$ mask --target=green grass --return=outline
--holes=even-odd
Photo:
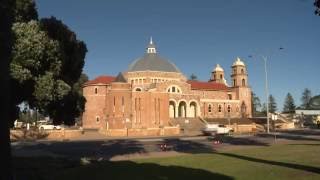
[[[199,179],[203,180],[208,179],[255,179],[288,179],[292,180],[299,179],[320,179],[320,143],[315,144],[289,144],[275,145],[263,147],[245,148],[233,150],[226,150],[218,153],[210,154],[197,154],[172,157],[143,159],[131,161],[113,162],[101,162],[83,166],[67,163],[59,162],[59,160],[37,159],[37,165],[33,164],[34,179],[39,179],[46,176],[46,179],[62,179],[70,180],[75,179],[80,180],[91,179],[146,179],[154,180],[177,179]],[[21,162],[19,166],[24,166],[28,164],[28,159],[17,159],[16,162]],[[47,170],[40,165],[46,163]]]

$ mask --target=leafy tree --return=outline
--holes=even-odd
[[[32,20],[37,20],[38,18],[38,14],[36,9],[36,5],[34,1],[35,0],[14,0],[16,1],[15,14],[14,18],[15,22],[28,22]]]
[[[190,76],[190,80],[197,80],[198,79],[196,75],[192,73]]]
[[[320,16],[320,0],[315,0],[314,5],[316,7],[315,14],[319,16]]]
[[[258,96],[256,96],[256,94],[252,92],[251,100],[252,102],[252,107],[253,115],[257,115],[257,113],[261,107],[261,102]]]
[[[306,109],[310,108],[310,99],[312,98],[312,94],[310,90],[307,88],[305,88],[302,94],[301,100],[302,104],[301,103],[301,108]]]
[[[275,98],[271,95],[269,95],[269,112],[271,113],[275,113],[277,109],[277,106]]]
[[[47,32],[49,37],[54,40],[58,41],[62,53],[61,64],[62,64],[60,73],[59,78],[68,84],[71,88],[70,90],[63,98],[56,101],[51,101],[48,107],[48,113],[53,119],[55,123],[59,123],[64,122],[67,124],[73,124],[76,117],[80,116],[83,111],[84,111],[85,99],[82,94],[82,89],[81,85],[88,80],[88,76],[81,74],[84,65],[84,61],[87,50],[86,46],[84,42],[77,39],[76,34],[73,32],[64,24],[59,20],[54,17],[49,18],[41,19],[41,28]]]
[[[9,0],[1,0],[0,3],[0,82],[1,86],[0,101],[0,137],[1,141],[0,146],[0,162],[1,168],[0,179],[13,180],[12,167],[11,151],[10,142],[10,132],[9,127],[12,122],[10,121],[11,117],[11,111],[10,107],[14,106],[10,98],[12,95],[10,89],[10,74],[9,67],[11,59],[11,52],[13,40],[13,35],[11,29],[14,17],[14,13],[15,1]]]
[[[284,105],[283,110],[283,112],[293,113],[294,112],[296,108],[293,97],[292,96],[289,92],[286,96]]]
[[[261,112],[263,115],[267,115],[267,108],[266,103],[263,103],[261,110]]]
[[[19,104],[23,101],[27,101],[31,107],[35,107],[41,111],[46,112],[46,106],[52,101],[62,99],[71,89],[69,85],[59,78],[60,76],[62,63],[61,62],[62,55],[58,42],[49,38],[44,30],[42,31],[38,22],[33,20],[26,23],[15,23],[12,28],[14,32],[15,38],[13,49],[13,57],[10,66],[13,88],[13,90],[16,95],[14,100],[15,104]]]

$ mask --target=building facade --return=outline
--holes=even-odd
[[[86,82],[83,86],[83,92],[86,99],[85,111],[83,115],[83,128],[110,129],[135,129],[160,128],[172,126],[175,119],[187,119],[190,121],[199,121],[200,119],[215,118],[234,118],[251,117],[251,90],[248,84],[248,75],[246,67],[243,61],[237,58],[231,67],[232,71],[231,77],[232,81],[230,87],[226,82],[223,68],[219,64],[212,70],[210,80],[205,82],[194,80],[188,80],[180,70],[171,62],[160,57],[157,52],[155,45],[151,39],[143,57],[133,62],[129,67],[127,71],[120,73],[116,76],[100,76],[90,81]]]

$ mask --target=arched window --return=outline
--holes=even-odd
[[[98,88],[94,88],[96,89],[94,90],[96,95],[98,92]]]
[[[223,75],[221,73],[220,75],[220,79],[223,79]]]
[[[222,107],[219,103],[218,108],[218,112],[222,112]]]
[[[100,117],[98,116],[96,116],[96,123],[99,123],[100,121]]]
[[[211,113],[212,111],[212,105],[210,103],[208,106],[208,112]]]
[[[135,91],[140,92],[142,91],[141,88],[136,88]]]
[[[241,73],[244,74],[244,69],[241,69]]]
[[[182,92],[180,88],[177,86],[173,86],[175,85],[168,87],[167,92],[172,93],[181,93]]]
[[[229,101],[230,100],[232,100],[232,94],[228,94]]]
[[[232,112],[231,111],[231,105],[228,105],[227,108],[228,113]]]
[[[233,82],[233,86],[236,86],[236,80],[234,78]]]
[[[242,79],[242,86],[246,86],[246,84],[245,79]]]

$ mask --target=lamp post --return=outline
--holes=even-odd
[[[267,60],[268,60],[266,56],[261,56],[264,61],[265,77],[265,88],[266,98],[266,102],[267,106],[266,104],[267,116],[267,132],[269,135],[270,131],[269,116],[269,97],[268,84],[268,80],[267,65]]]
[[[269,113],[269,93],[268,88],[269,90],[268,85],[268,79],[267,64],[268,60],[267,56],[261,55],[260,55],[264,62],[265,78],[265,87],[266,101],[267,119],[267,132],[269,135],[270,131],[270,127],[269,118],[270,120]],[[281,47],[277,50],[282,50],[285,48]],[[248,57],[252,58],[253,56],[251,55]]]

